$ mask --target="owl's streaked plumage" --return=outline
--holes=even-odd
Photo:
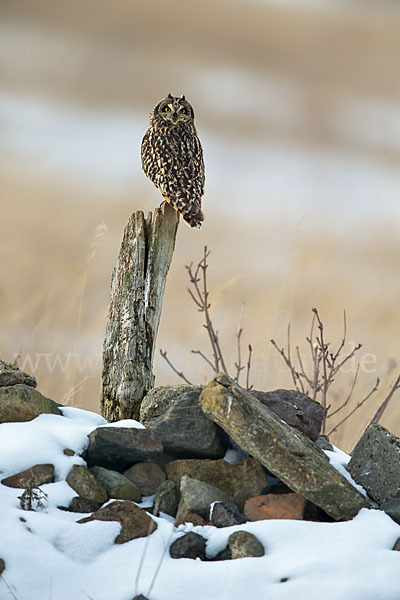
[[[205,172],[202,147],[194,125],[194,112],[192,106],[186,101],[185,96],[175,97],[170,94],[157,104],[150,115],[150,125],[143,139],[141,149],[142,167],[145,174],[160,191],[166,201],[174,207],[192,227],[200,228],[204,218],[201,209],[201,200],[204,192]]]

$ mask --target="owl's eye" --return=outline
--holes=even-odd
[[[188,112],[186,108],[182,108],[181,111],[182,114],[186,115]]]
[[[169,106],[165,106],[164,108],[164,112],[171,112],[171,108]]]

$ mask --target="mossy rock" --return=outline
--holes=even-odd
[[[33,387],[23,384],[0,387],[0,423],[15,422],[24,422],[32,420],[41,414],[47,414],[62,415],[57,403],[43,395]]]

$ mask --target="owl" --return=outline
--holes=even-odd
[[[192,227],[200,228],[204,218],[201,208],[201,200],[204,192],[205,172],[202,147],[194,125],[194,112],[192,107],[183,95],[179,97],[175,97],[169,94],[166,98],[160,101],[151,112],[149,127],[144,136],[141,148],[142,167],[145,174],[160,191],[165,200],[182,215],[184,220]]]

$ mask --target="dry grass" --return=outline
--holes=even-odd
[[[271,235],[265,236],[263,227],[243,231],[239,225],[230,224],[228,238],[220,236],[225,226],[220,222],[210,223],[203,236],[195,236],[190,229],[181,225],[174,258],[168,281],[158,342],[192,381],[204,383],[211,375],[201,360],[189,353],[192,348],[207,349],[201,321],[187,293],[186,263],[200,256],[204,240],[212,250],[209,278],[214,315],[224,352],[232,367],[236,358],[236,334],[242,305],[245,301],[243,342],[254,346],[252,380],[256,389],[273,389],[290,385],[290,378],[268,340],[284,340],[288,321],[292,323],[292,340],[300,343],[308,332],[312,305],[317,305],[323,317],[330,340],[339,342],[342,328],[342,308],[347,310],[349,342],[363,342],[366,373],[363,378],[367,389],[378,375],[388,388],[399,357],[400,314],[398,310],[400,242],[393,229],[367,231],[356,240],[347,229],[320,240],[318,233],[270,221]],[[59,401],[68,400],[78,406],[98,411],[99,403],[101,362],[100,356],[105,327],[111,273],[118,250],[123,228],[132,208],[129,198],[110,199],[98,210],[86,195],[85,205],[65,188],[63,197],[51,189],[35,191],[33,180],[29,185],[3,178],[3,188],[9,201],[0,208],[0,251],[3,257],[0,302],[1,358],[12,360],[15,354],[21,354],[21,363],[27,355],[47,354],[52,362],[57,355],[65,363],[67,353],[80,354],[93,362],[94,370],[88,364],[82,369],[71,359],[65,371],[57,367],[51,373],[43,357],[36,373],[41,391]],[[371,404],[335,435],[334,440],[349,449],[374,409]],[[392,431],[400,433],[400,416],[395,399],[382,420]],[[102,244],[88,262],[95,226],[104,221],[108,227]],[[173,383],[176,379],[156,353],[157,384]],[[337,385],[344,395],[353,376],[349,371]],[[376,407],[387,391],[383,385],[375,401]],[[30,205],[26,203],[29,186]],[[360,397],[367,391],[359,388]],[[376,362],[367,362],[376,356]]]

